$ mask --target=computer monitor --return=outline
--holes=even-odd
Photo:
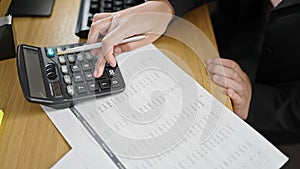
[[[12,14],[14,17],[17,16],[50,16],[52,12],[52,9],[54,4],[54,0],[12,0],[9,8],[7,12],[8,14]]]

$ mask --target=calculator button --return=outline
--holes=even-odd
[[[104,72],[100,77],[97,78],[97,80],[103,80],[107,78],[107,77]]]
[[[46,67],[46,71],[47,75],[49,73],[55,73],[56,71],[55,72],[55,67]]]
[[[112,80],[111,78],[111,83],[113,88],[120,87],[121,86],[120,83],[119,79],[115,78],[113,78]]]
[[[92,54],[90,52],[86,52],[85,56],[86,54],[86,57],[87,60],[92,60],[93,58]]]
[[[106,61],[105,65],[106,69],[108,67],[111,67],[108,61],[107,63]]]
[[[53,48],[47,48],[46,51],[47,51],[47,55],[49,58],[53,58],[55,56],[55,52]]]
[[[85,74],[85,80],[88,81],[94,80],[93,74],[90,72],[86,73]]]
[[[47,73],[47,75],[48,79],[53,80],[55,80],[57,78],[57,74],[54,72],[51,72]]]
[[[46,70],[46,71],[51,69],[54,70],[55,70],[55,64],[53,63],[49,63],[45,66]]]
[[[91,65],[88,63],[84,63],[82,66],[83,71],[88,71],[92,69]]]
[[[87,84],[88,86],[89,91],[94,92],[94,91],[98,91],[99,89],[99,85],[97,83],[91,82]]]
[[[108,77],[110,78],[116,75],[115,70],[113,69],[108,69],[107,72]]]
[[[76,89],[79,94],[82,94],[87,92],[87,89],[85,85],[83,84],[78,84],[77,86],[76,84]]]
[[[84,60],[83,53],[78,53],[77,56],[77,60],[81,62]]]
[[[63,48],[61,47],[57,47],[56,50],[57,54],[58,53],[63,51]]]
[[[75,62],[75,58],[74,55],[68,55],[68,59],[70,63],[74,63]]]
[[[79,66],[80,65],[71,65],[71,69],[73,73],[80,72],[81,70]]]
[[[110,88],[110,84],[109,81],[105,80],[104,81],[100,81],[99,84],[100,84],[100,88],[103,90],[108,89]]]
[[[68,74],[69,73],[68,68],[66,65],[62,65],[61,68],[62,73],[64,74]]]
[[[67,84],[72,84],[72,81],[70,75],[64,75],[64,82]]]
[[[96,81],[99,81],[104,80],[108,77],[103,73],[99,78],[96,78]]]
[[[71,96],[75,95],[74,94],[74,90],[73,86],[69,85],[67,87],[67,93]]]
[[[51,63],[49,63],[45,66],[46,72],[46,74],[49,74],[51,73],[54,74],[52,73],[56,74],[56,71],[55,66],[56,68],[55,64]]]
[[[58,59],[60,64],[66,64],[66,60],[64,56],[59,56],[59,58]]]
[[[77,74],[73,76],[74,82],[77,83],[83,82],[83,78],[81,74]]]

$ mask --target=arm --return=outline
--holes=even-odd
[[[115,67],[116,63],[115,56],[114,58],[113,54],[117,54],[131,50],[145,45],[150,43],[154,41],[162,35],[166,29],[169,23],[173,17],[174,12],[172,7],[167,0],[163,0],[159,1],[149,1],[137,6],[128,9],[113,13],[102,13],[94,15],[93,21],[88,37],[88,43],[95,43],[98,39],[99,34],[106,35],[102,40],[102,48],[93,51],[93,53],[99,57],[95,70],[94,75],[96,77],[100,77],[103,71],[105,63],[109,62],[111,66]],[[140,41],[128,43],[121,45],[117,45],[124,39],[139,34],[147,34],[148,38]]]

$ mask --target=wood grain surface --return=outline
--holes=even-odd
[[[0,107],[5,113],[3,121],[0,127],[0,169],[14,169],[18,168],[25,169],[41,169],[50,167],[61,158],[64,154],[70,150],[70,147],[43,111],[38,104],[33,104],[28,102],[24,99],[18,79],[16,65],[16,59],[11,59],[0,61]],[[45,46],[60,45],[85,41],[85,39],[79,39],[75,34],[75,27],[79,10],[80,0],[56,0],[51,17],[24,17],[14,18],[14,28],[16,40],[19,45],[21,43],[39,46]],[[212,83],[208,75],[203,63],[192,50],[184,44],[169,37],[162,37],[154,44],[159,48],[172,53],[177,57],[168,54],[172,60],[189,73],[201,84],[208,90],[217,95],[221,98],[225,98],[224,92]],[[186,14],[185,18],[199,28],[212,42],[215,49],[216,47],[215,40],[206,4]],[[0,16],[4,16],[11,0],[0,0]],[[226,105],[230,108],[230,101],[226,96]],[[180,64],[183,60],[185,64]]]

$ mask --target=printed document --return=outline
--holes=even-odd
[[[279,168],[289,159],[246,123],[215,98],[153,45],[149,45],[127,53],[122,54],[117,57],[119,66],[125,81],[126,89],[121,93],[94,99],[76,105],[73,112],[94,140],[95,147],[102,148],[118,168],[141,169],[197,169],[201,168],[210,169],[230,169],[235,168],[240,169]]]

